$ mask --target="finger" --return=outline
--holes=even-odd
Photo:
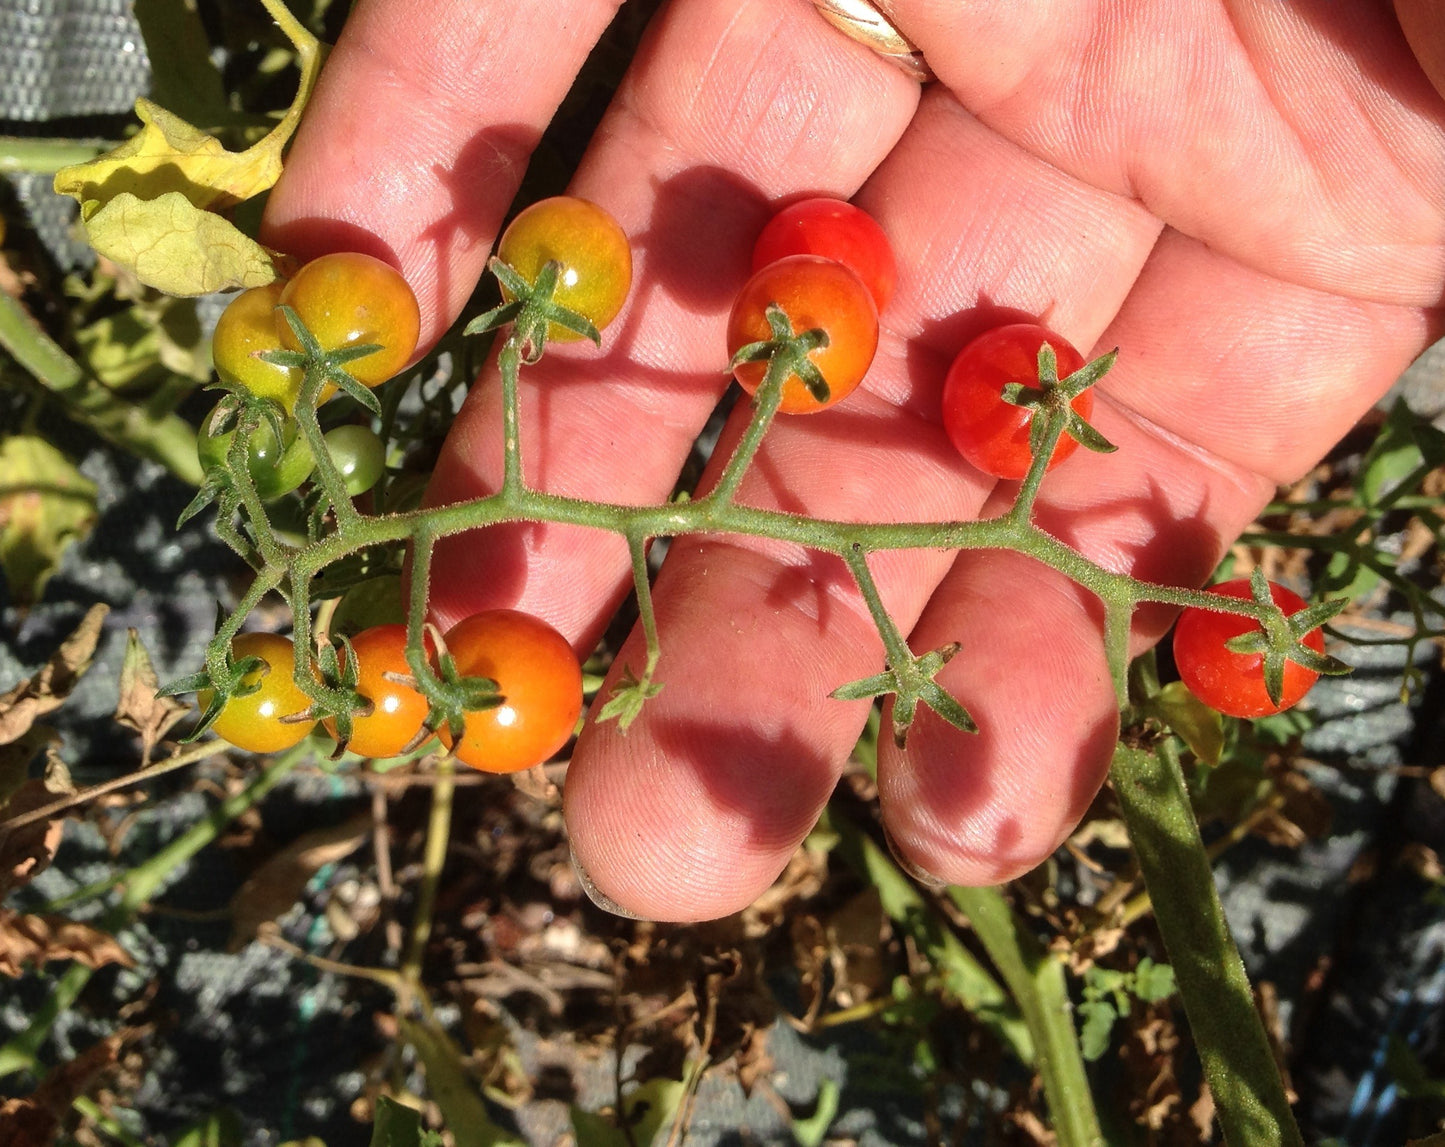
[[[809,192],[850,193],[890,148],[916,107],[919,86],[825,24],[807,2],[681,0],[665,10],[647,36],[572,185],[571,192],[601,204],[619,220],[634,246],[634,280],[629,305],[604,333],[603,351],[581,344],[554,344],[539,365],[522,372],[520,436],[527,484],[553,493],[628,503],[655,503],[668,496],[693,442],[727,384],[724,326],[732,295],[747,276],[750,247],[774,200]],[[495,605],[513,606],[547,617],[581,647],[591,648],[628,585],[627,547],[612,534],[540,523],[448,538],[435,551],[430,606],[441,625]],[[500,390],[490,372],[470,393],[437,465],[427,496],[429,504],[455,502],[498,489],[503,469]]]
[[[268,200],[261,240],[303,259],[336,250],[360,250],[398,265],[418,296],[422,315],[421,345],[429,346],[457,316],[477,282],[501,218],[517,190],[527,159],[585,57],[618,5],[610,0],[535,0],[521,5],[500,0],[458,4],[445,0],[365,0],[354,7],[326,64],[287,160],[285,173]]]
[[[1101,384],[1095,424],[1120,449],[1107,457],[1080,451],[1044,481],[1037,519],[1041,527],[1110,570],[1158,583],[1197,585],[1207,577],[1226,548],[1281,483],[1295,479],[1372,404],[1435,333],[1439,316],[1419,309],[1344,299],[1270,279],[1171,231],[1161,240],[1125,306],[1099,345],[1122,347],[1118,364]],[[1014,554],[963,553],[911,634],[916,649],[957,639],[964,647],[937,678],[970,710],[983,731],[975,737],[959,733],[930,715],[918,720],[903,753],[885,745],[879,751],[879,791],[888,830],[900,856],[922,871],[956,884],[989,884],[1012,878],[1045,859],[1082,815],[1106,771],[1114,745],[1116,703],[1102,649],[1100,606],[1091,597],[1052,571]],[[1134,651],[1158,639],[1173,619],[1173,611],[1146,607],[1135,617]],[[985,513],[1006,510],[1011,490],[1001,487]]]
[[[992,129],[1091,185],[1137,198],[1168,224],[1257,269],[1315,287],[1385,301],[1430,306],[1436,299],[1445,226],[1437,209],[1441,167],[1438,99],[1410,52],[1389,6],[1313,0],[1281,5],[1271,0],[1193,2],[1184,16],[1175,0],[1109,0],[1094,4],[1025,4],[1004,0],[960,4],[947,0],[886,0],[882,5],[961,101]],[[1401,3],[1401,15],[1416,7],[1438,26],[1438,5]]]
[[[665,687],[624,735],[612,724],[589,725],[576,749],[566,785],[568,823],[577,860],[597,890],[628,911],[667,919],[719,916],[749,903],[773,880],[820,812],[866,716],[867,704],[839,702],[827,696],[839,684],[878,672],[883,657],[880,639],[846,568],[800,547],[740,538],[721,541],[685,538],[673,543],[655,590],[663,652],[657,675]],[[890,233],[903,269],[881,351],[862,389],[834,410],[775,423],[739,496],[740,503],[848,520],[956,520],[974,516],[993,484],[960,462],[938,423],[939,389],[949,359],[970,328],[998,322],[1000,314],[1042,314],[1086,345],[1110,322],[1157,236],[1158,222],[1130,201],[1082,186],[986,129],[940,91],[926,97],[908,131],[858,197]],[[869,566],[892,615],[907,627],[952,559],[947,552],[913,550],[876,554]],[[604,696],[625,663],[640,667],[642,651],[635,640],[621,652]],[[712,472],[721,464],[744,410],[719,445]]]

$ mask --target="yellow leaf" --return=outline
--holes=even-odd
[[[299,121],[324,57],[321,45],[289,12],[282,0],[261,0],[296,48],[302,76],[295,99],[281,121],[260,141],[238,153],[224,148],[219,140],[149,100],[137,99],[136,110],[143,127],[133,138],[94,160],[61,169],[54,178],[55,191],[76,198],[90,241],[98,252],[134,272],[143,283],[171,294],[185,295],[262,285],[277,277],[270,254],[219,214],[272,187],[282,172],[282,154]]]
[[[282,171],[281,152],[285,139],[277,140],[275,130],[243,153],[226,150],[219,141],[145,98],[139,98],[134,108],[144,127],[134,137],[94,160],[61,169],[54,178],[55,192],[73,196],[82,206],[82,217],[87,220],[122,193],[149,200],[170,193],[180,193],[197,208],[227,209],[273,186]]]
[[[25,605],[38,599],[68,543],[89,532],[96,515],[96,487],[59,451],[38,436],[17,435],[0,442],[0,565],[14,600]]]
[[[196,207],[182,193],[173,191],[145,201],[130,193],[118,195],[86,221],[90,242],[99,254],[133,271],[145,284],[171,295],[193,295],[265,285],[278,276],[270,253],[223,217]]]

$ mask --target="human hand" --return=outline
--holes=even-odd
[[[558,345],[522,376],[522,439],[527,481],[551,492],[636,503],[660,501],[727,381],[722,330],[756,233],[775,203],[810,192],[854,196],[890,233],[902,273],[865,386],[835,411],[775,423],[738,497],[742,503],[860,521],[986,517],[1008,507],[1013,490],[971,470],[951,449],[938,420],[938,393],[949,361],[972,333],[1013,318],[1040,319],[1081,348],[1123,348],[1099,391],[1094,423],[1120,450],[1107,458],[1081,452],[1043,483],[1038,523],[1107,568],[1155,581],[1197,585],[1277,486],[1304,473],[1437,333],[1445,265],[1440,180],[1445,170],[1445,110],[1388,10],[1328,2],[1173,5],[1132,0],[1086,6],[901,2],[885,6],[940,78],[926,89],[825,24],[805,0],[677,0],[657,17],[571,186],[620,220],[636,246],[633,298],[597,350]],[[777,875],[824,805],[868,710],[827,696],[836,685],[877,672],[882,646],[846,569],[807,550],[732,536],[677,540],[655,587],[665,687],[629,730],[589,722],[569,768],[565,798],[573,850],[595,893],[621,910],[666,920],[711,918],[745,906]],[[613,9],[592,0],[456,5],[440,0],[362,0],[336,48],[268,210],[266,242],[305,257],[336,248],[364,249],[397,262],[421,298],[424,342],[446,328],[470,294],[534,142]],[[879,789],[884,821],[900,855],[922,872],[962,884],[1004,881],[1044,859],[1083,813],[1107,769],[1118,722],[1093,599],[1056,573],[1009,552],[876,554],[873,575],[914,650],[963,643],[939,677],[982,727],[969,736],[923,713],[903,750],[880,746]],[[628,551],[615,535],[530,524],[459,536],[436,551],[432,611],[442,626],[485,607],[514,606],[544,617],[588,650],[628,587]],[[431,502],[455,501],[495,490],[502,470],[498,381],[490,369],[474,388],[433,477]],[[1134,650],[1159,638],[1172,617],[1149,609],[1135,616]],[[1407,28],[1428,30],[1424,4],[1400,2]],[[1439,41],[1415,36],[1425,65],[1444,56]],[[634,636],[613,671],[642,656]]]

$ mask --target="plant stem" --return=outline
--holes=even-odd
[[[514,337],[507,337],[501,349],[498,362],[502,385],[504,450],[504,473],[502,493],[513,497],[524,490],[520,439],[518,381],[522,351]]]
[[[1033,1039],[1036,1062],[1059,1147],[1100,1147],[1104,1142],[1072,1017],[1072,1011],[1062,963],[1038,943],[996,888],[966,888],[950,886],[948,895],[969,920],[1018,1005]]]
[[[637,535],[628,535],[628,540],[634,586],[637,598],[640,622],[643,630],[646,647],[646,661],[640,683],[644,688],[651,683],[660,655],[660,644],[658,636],[647,561],[646,548],[647,538]]]
[[[416,906],[406,955],[401,968],[403,982],[412,985],[420,984],[425,951],[431,935],[434,907],[449,844],[454,787],[453,778],[454,759],[448,754],[437,762],[437,782],[434,786],[424,854],[424,872],[418,889]]]
[[[1243,963],[1227,925],[1172,741],[1164,739],[1153,750],[1119,745],[1111,767],[1111,776],[1179,987],[1225,1139],[1236,1147],[1277,1144],[1303,1147],[1272,1051],[1255,1005]]]
[[[0,137],[0,172],[29,172],[43,174],[53,174],[65,167],[88,162],[117,145],[111,142],[85,142],[69,139],[56,139]]]
[[[120,883],[125,889],[119,901],[107,912],[99,927],[113,933],[126,925],[175,869],[219,837],[225,827],[264,798],[307,753],[300,745],[274,758],[245,789],[225,799],[207,816],[141,864],[129,870]],[[35,1067],[39,1051],[59,1015],[72,1006],[92,975],[92,969],[75,962],[58,978],[49,998],[35,1012],[28,1027],[0,1047],[0,1077]]]
[[[783,359],[775,358],[770,361],[763,380],[753,398],[752,414],[744,434],[733,451],[716,486],[707,494],[691,505],[706,505],[720,510],[728,507],[776,414],[782,399],[782,388],[790,370]]]
[[[65,407],[67,414],[91,427],[99,435],[127,451],[158,462],[191,486],[200,486],[204,474],[196,451],[194,427],[174,413],[151,410],[123,399],[85,373],[84,369],[43,331],[16,298],[0,290],[0,347]]]

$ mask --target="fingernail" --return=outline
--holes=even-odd
[[[643,917],[624,908],[601,891],[580,862],[575,851],[569,844],[569,854],[572,867],[582,889],[593,904],[604,911],[621,918],[629,920],[639,920]]]
[[[894,860],[910,878],[931,891],[940,891],[948,885],[948,881],[941,879],[921,868],[904,855],[885,824],[882,829],[885,842]]]

